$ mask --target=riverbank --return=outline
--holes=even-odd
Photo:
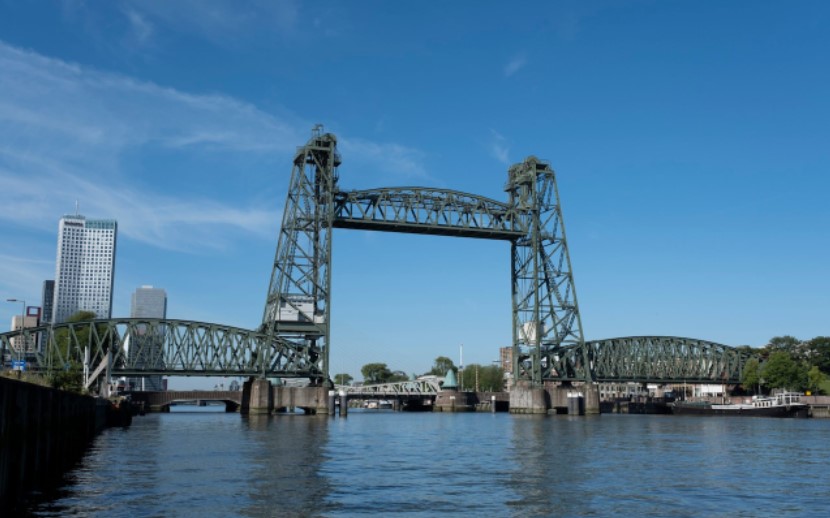
[[[78,462],[94,437],[107,425],[109,401],[12,379],[0,377],[0,509],[14,509],[29,491],[54,485],[68,469]]]

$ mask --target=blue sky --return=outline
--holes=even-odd
[[[82,215],[119,220],[114,315],[128,316],[130,293],[148,283],[168,290],[169,316],[254,328],[260,321],[295,147],[304,143],[317,122],[338,136],[343,160],[339,181],[344,189],[402,186],[441,187],[502,199],[507,167],[532,153],[551,162],[557,173],[586,339],[652,334],[694,337],[731,345],[763,346],[772,336],[790,334],[803,339],[830,334],[830,211],[827,200],[830,189],[830,7],[827,3],[626,1],[612,2],[355,2],[116,1],[0,2],[0,296],[39,305],[42,280],[54,278],[58,219],[79,204]],[[406,372],[425,372],[438,354],[456,358],[463,343],[465,363],[490,363],[511,340],[509,245],[501,242],[336,230],[333,251],[332,370],[358,376],[362,364],[379,361]],[[0,329],[6,329],[19,304],[0,304]]]

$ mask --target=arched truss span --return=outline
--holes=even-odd
[[[589,341],[585,342],[593,380],[600,382],[622,381],[676,383],[689,382],[707,382],[740,383],[744,366],[751,355],[728,346],[699,339],[664,336],[635,336]],[[553,357],[553,378],[564,380],[584,380],[584,363],[577,347],[563,349],[559,355]]]
[[[334,194],[334,227],[382,231],[432,234],[465,237],[512,240],[527,234],[527,220],[511,205],[488,198],[458,191],[417,187],[397,187],[366,190],[340,191]]]
[[[216,324],[183,320],[126,318],[57,324],[0,334],[0,341],[7,351],[14,351],[13,345],[17,337],[32,337],[35,343],[41,344],[34,363],[40,369],[59,369],[84,365],[93,370],[107,357],[111,376],[140,376],[157,375],[240,376],[323,377],[317,365],[318,353],[305,346],[283,341],[279,337],[250,330]]]

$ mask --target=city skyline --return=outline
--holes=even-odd
[[[167,316],[251,328],[260,324],[295,147],[304,144],[316,122],[337,135],[341,154],[340,187],[347,190],[410,185],[453,189],[503,200],[508,166],[532,154],[549,161],[555,168],[586,340],[649,334],[693,337],[730,345],[763,346],[772,336],[790,334],[804,340],[825,334],[830,295],[826,258],[830,250],[830,213],[823,196],[830,189],[826,95],[829,7],[817,1],[782,7],[773,2],[717,5],[654,2],[487,4],[436,6],[279,2],[262,6],[216,1],[207,10],[186,3],[126,2],[103,5],[3,4],[0,12],[0,196],[6,209],[0,216],[0,291],[3,297],[39,301],[43,282],[55,273],[54,222],[78,202],[82,213],[120,222],[112,316],[129,315],[131,290],[143,285],[164,286],[171,301]],[[462,342],[466,364],[489,365],[511,341],[509,245],[475,240],[337,230],[333,234],[331,366],[359,379],[361,365],[377,361],[410,373],[426,372],[437,355],[457,358]],[[0,316],[7,326],[20,305],[3,304]]]

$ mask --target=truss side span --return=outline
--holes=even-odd
[[[751,356],[732,347],[700,339],[666,336],[634,336],[587,341],[586,345],[595,381],[606,381],[670,382],[674,383],[691,382],[740,383],[744,366]],[[562,355],[567,364],[569,357],[575,355],[577,351],[569,351]]]
[[[322,374],[318,367],[315,351],[283,340],[276,336],[219,324],[183,320],[126,318],[59,324],[0,334],[0,342],[5,342],[6,350],[11,350],[12,339],[17,336],[31,336],[42,345],[41,351],[31,359],[33,370],[61,370],[85,365],[93,369],[107,358],[113,376],[183,375],[216,376],[271,376],[320,378]]]

